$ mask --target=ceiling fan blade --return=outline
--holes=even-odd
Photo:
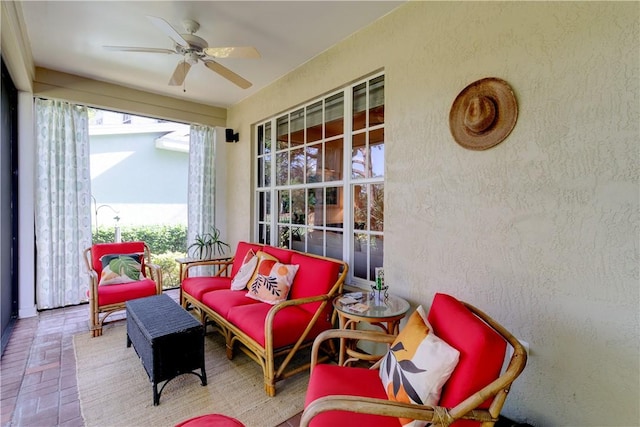
[[[212,60],[202,60],[208,68],[235,84],[243,89],[246,89],[252,86],[252,83],[243,78],[229,69]]]
[[[174,50],[161,48],[152,48],[138,47],[116,46],[103,46],[104,50],[114,51],[137,52],[159,53],[172,54],[178,53]]]
[[[177,65],[171,78],[168,85],[177,86],[182,85],[188,72],[192,65],[185,61],[180,61]]]
[[[216,58],[245,58],[254,59],[262,57],[255,47],[210,47],[204,49],[204,53],[208,56]]]
[[[180,33],[176,30],[165,20],[161,18],[148,15],[147,14],[147,18],[158,28],[169,37],[177,44],[186,48],[190,47],[189,46],[188,42],[184,39]]]

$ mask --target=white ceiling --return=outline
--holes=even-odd
[[[38,66],[159,94],[215,106],[228,107],[251,95],[399,6],[402,1],[44,1],[25,1],[21,3],[34,62]],[[161,17],[181,33],[185,33],[181,21],[186,18],[194,19],[201,25],[196,35],[205,39],[211,47],[236,46],[255,46],[261,54],[261,59],[217,59],[219,63],[253,83],[249,89],[241,89],[210,70],[201,62],[192,67],[185,80],[185,87],[168,86],[168,81],[182,56],[171,54],[106,51],[104,45],[147,47],[173,49],[173,41],[150,22],[146,15]]]

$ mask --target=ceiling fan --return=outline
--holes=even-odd
[[[106,50],[133,52],[141,52],[171,54],[177,54],[183,56],[182,60],[178,63],[169,81],[169,85],[181,86],[190,68],[200,60],[209,69],[217,73],[241,88],[246,89],[250,87],[252,83],[215,61],[218,58],[260,58],[260,53],[253,47],[209,47],[205,40],[195,35],[200,27],[199,23],[190,19],[185,19],[181,22],[187,34],[181,34],[162,18],[151,16],[146,16],[151,22],[174,42],[174,49],[136,47],[118,46],[103,46]]]

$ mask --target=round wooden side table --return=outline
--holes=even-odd
[[[378,299],[373,292],[362,292],[362,299],[354,303],[345,304],[344,296],[336,297],[333,301],[333,306],[338,316],[340,329],[356,329],[358,323],[365,322],[378,327],[388,334],[397,334],[399,331],[399,325],[401,320],[406,314],[410,307],[409,303],[402,298],[392,295],[388,295]],[[371,355],[357,351],[356,342],[351,342],[347,343],[345,338],[340,338],[339,363],[342,366],[345,362],[345,355],[349,356],[348,363],[354,358],[372,361],[379,359],[379,355]]]

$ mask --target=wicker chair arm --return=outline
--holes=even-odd
[[[150,263],[145,263],[145,266],[149,272],[150,278],[156,283],[157,293],[161,293],[163,284],[162,281],[162,270],[160,266],[156,264]]]
[[[311,403],[303,412],[300,427],[307,427],[311,419],[322,412],[338,410],[352,412],[419,420],[431,422],[434,426],[447,427],[457,420],[450,415],[448,409],[438,406],[431,406],[397,402],[384,399],[368,398],[357,396],[332,395],[320,398]],[[496,422],[487,410],[477,409],[470,412],[459,418],[485,422]]]
[[[89,278],[91,282],[96,282],[97,284],[98,278],[97,273],[95,270],[91,270],[89,271],[88,272]]]
[[[338,338],[362,341],[366,341],[380,343],[391,344],[395,340],[396,336],[387,334],[381,331],[365,330],[339,329],[332,329],[321,332],[314,341],[311,352],[311,357],[310,370],[313,371],[313,369],[317,364],[319,359],[320,349],[324,342],[330,339],[340,339]],[[371,367],[374,369],[378,367],[378,363]]]
[[[93,296],[91,295],[97,294],[98,278],[97,272],[94,270],[89,270],[88,273],[90,284],[89,282],[89,287],[90,295]]]
[[[329,300],[332,296],[325,294],[321,295],[313,296],[309,297],[287,300],[274,305],[269,311],[265,320],[265,326],[266,330],[271,330],[274,322],[275,316],[277,312],[287,307]]]
[[[213,277],[223,276],[228,274],[228,269],[233,263],[234,258],[228,258],[230,259],[208,260],[204,260],[193,262],[191,262],[186,266],[183,274],[184,278],[189,277],[189,270],[192,268],[204,266],[219,266],[218,270]]]

